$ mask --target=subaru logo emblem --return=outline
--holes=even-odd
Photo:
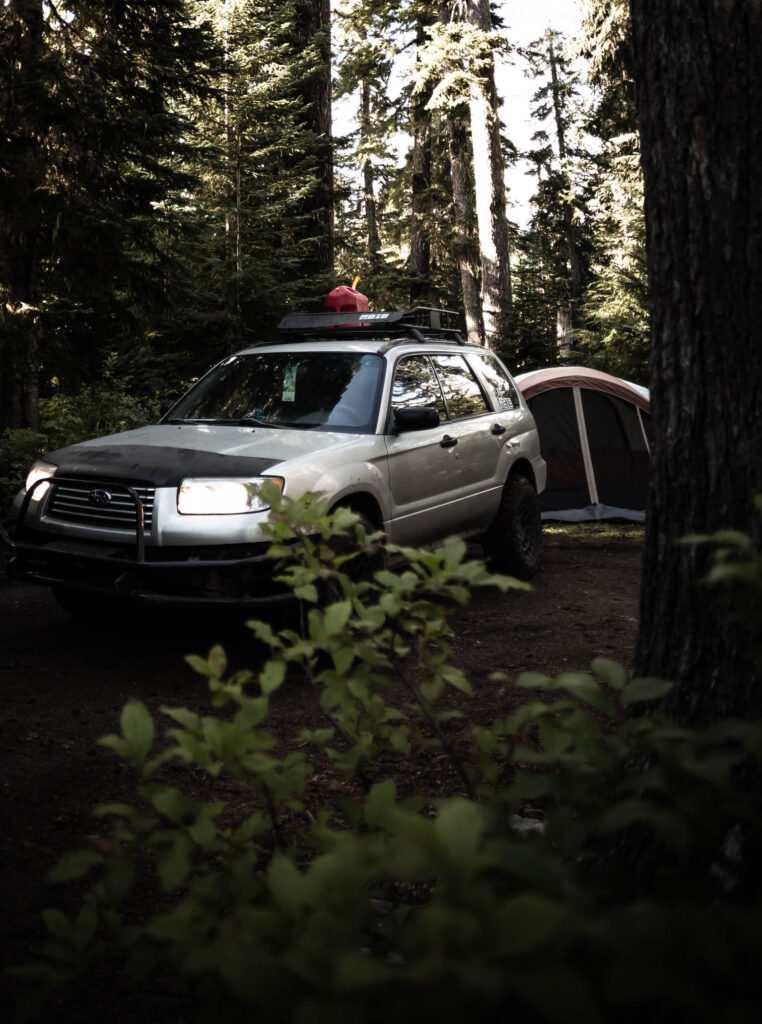
[[[90,504],[97,506],[104,506],[109,504],[112,500],[112,496],[110,492],[104,489],[93,489],[88,495],[88,500]]]

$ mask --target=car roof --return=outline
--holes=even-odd
[[[407,337],[342,338],[341,336],[320,337],[319,339],[302,339],[287,341],[262,342],[238,351],[236,355],[245,355],[259,353],[264,351],[282,353],[290,352],[335,351],[364,353],[384,355],[392,349],[396,352],[425,352],[437,349],[467,351],[484,354],[488,351],[482,346],[456,341],[446,337],[439,338],[428,336],[422,341]]]

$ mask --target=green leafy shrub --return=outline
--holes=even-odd
[[[53,882],[88,881],[78,912],[45,911],[48,943],[20,972],[36,984],[35,997],[83,975],[92,980],[116,962],[129,990],[156,979],[182,999],[182,1019],[293,1021],[534,1021],[750,1020],[757,1002],[756,963],[762,932],[753,842],[760,837],[759,800],[735,786],[735,770],[762,751],[760,724],[725,722],[701,732],[677,728],[659,716],[630,713],[668,690],[663,680],[628,679],[620,665],[598,658],[589,673],[523,674],[514,683],[530,697],[518,710],[487,727],[470,728],[445,696],[469,694],[468,679],[449,664],[452,613],[480,586],[518,586],[465,559],[465,545],[451,540],[435,553],[409,551],[399,572],[382,567],[368,580],[352,569],[380,544],[353,512],[282,499],[273,488],[273,553],[301,601],[301,629],[250,623],[271,654],[259,671],[230,673],[220,647],[189,663],[209,681],[211,713],[164,707],[162,730],[139,701],[124,707],[119,732],[101,741],[140,774],[136,802],[98,808],[111,834],[64,858],[50,875]],[[447,754],[461,794],[433,801],[426,793],[400,799],[394,780],[376,776],[379,753],[399,759],[401,779],[407,750],[418,746]],[[271,696],[296,672],[310,680],[325,728],[305,731],[297,749],[285,749],[266,725]],[[181,780],[199,775],[226,782],[227,802],[189,798]],[[317,814],[312,760],[333,764],[333,775]]]
[[[33,462],[48,452],[90,438],[135,428],[158,420],[160,401],[158,395],[142,396],[134,394],[131,375],[121,367],[116,353],[110,353],[105,359],[101,378],[97,384],[87,385],[75,396],[56,389],[51,397],[42,399],[40,403],[40,430],[19,429],[0,432],[0,511],[4,512],[15,494],[20,489]]]

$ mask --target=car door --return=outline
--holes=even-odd
[[[498,445],[490,431],[492,414],[488,398],[462,355],[433,353],[402,357],[397,364],[392,385],[391,412],[401,408],[432,406],[440,413],[439,427],[388,435],[387,441],[392,517],[390,535],[396,543],[422,544],[456,533],[462,534],[485,528],[495,513],[499,496],[490,495],[497,485],[494,480]]]
[[[386,434],[391,505],[390,539],[396,544],[423,544],[446,536],[452,532],[457,515],[451,506],[458,501],[460,485],[461,450],[452,441],[445,403],[436,371],[427,353],[402,356],[395,365],[390,402],[390,423],[397,409],[431,407],[439,412],[440,424],[436,427]]]
[[[505,475],[499,472],[503,429],[493,408],[491,399],[462,352],[432,354],[432,360],[437,371],[448,412],[448,432],[457,442],[459,457],[459,489],[458,530],[464,532],[484,529],[489,525],[497,511]]]
[[[517,387],[502,363],[492,353],[469,351],[468,361],[492,397],[492,403],[496,411],[492,416],[491,431],[497,454],[495,473],[497,482],[505,482],[512,463],[522,455],[534,463],[539,451],[534,448],[536,442],[535,425],[527,406],[521,401]]]

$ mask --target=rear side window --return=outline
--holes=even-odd
[[[436,366],[449,413],[449,418],[454,419],[490,412],[487,400],[471,369],[461,355],[433,355],[432,359]]]
[[[478,371],[485,379],[497,398],[499,411],[508,411],[520,408],[520,402],[516,387],[505,369],[493,356],[478,354],[469,354],[469,359],[473,361]]]
[[[392,390],[391,404],[393,409],[416,407],[436,407],[442,421],[448,417],[437,375],[428,356],[419,355],[402,358],[397,365]]]

